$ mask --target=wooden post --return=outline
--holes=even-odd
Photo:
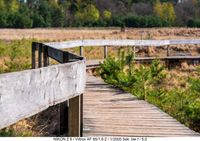
[[[71,99],[66,102],[62,103],[62,105],[60,105],[60,133],[68,133],[68,136],[74,137],[73,136],[79,137],[82,136],[82,113],[83,111],[82,106],[82,102],[83,98],[80,94],[80,96],[75,97]],[[68,55],[67,53],[63,53],[63,63],[67,63],[69,60]],[[83,55],[82,48],[81,46],[80,49],[80,55]]]
[[[134,55],[133,53],[135,59],[136,55],[136,49],[134,45],[133,49]]]
[[[83,53],[83,48],[84,47],[80,46],[80,51],[79,49],[80,53],[79,52],[80,56],[81,56],[85,55]]]
[[[81,103],[80,108],[80,137],[84,136],[83,135],[83,94],[81,94],[80,97],[80,105]]]
[[[168,45],[167,48],[167,56],[170,56],[170,49]]]
[[[69,133],[69,118],[68,120],[69,114],[69,108],[68,101],[66,101],[60,104],[59,105],[59,134],[61,135],[65,135],[63,134],[68,135]],[[63,62],[61,63],[67,63],[69,61],[68,58],[68,54],[63,52]]]
[[[68,110],[68,101],[66,101],[64,102],[59,104],[59,135],[63,135],[63,134],[67,135],[68,133],[68,129],[69,131],[68,127],[68,123],[69,125],[68,120],[68,115],[69,111]]]
[[[67,134],[69,136],[73,136],[80,137],[82,134],[82,100],[82,96],[77,96],[59,105],[60,113],[60,135]],[[67,63],[69,60],[67,52],[63,53],[63,63]]]
[[[43,51],[43,63],[44,67],[48,66],[49,64],[48,50],[47,46],[43,45],[42,47]]]
[[[104,46],[104,59],[106,59],[108,54],[107,46]]]
[[[80,137],[82,133],[81,128],[81,96],[76,96],[78,97],[75,97],[69,100],[69,136],[74,137]]]
[[[39,45],[38,48],[38,67],[41,68],[42,66],[42,55],[43,49],[42,48],[42,44],[37,44]]]
[[[79,100],[78,104],[80,105],[75,105],[79,107],[79,110],[78,111],[74,111],[75,112],[76,112],[80,113],[77,115],[79,116],[78,119],[76,117],[76,121],[74,121],[74,124],[70,124],[69,125],[69,130],[70,128],[69,132],[69,136],[77,136],[82,137],[83,135],[83,94],[79,96]],[[84,47],[80,46],[80,56],[81,56],[85,55],[83,53],[83,48]],[[73,111],[70,107],[74,105],[71,104],[74,102],[70,102],[72,100],[69,100],[69,107],[71,113],[72,111],[73,113]],[[70,116],[69,119],[69,123],[73,121],[70,121],[73,119],[73,115],[72,113],[68,115]],[[74,126],[72,125],[77,124],[78,128],[77,126],[77,130],[76,127],[73,132],[71,126]]]
[[[169,70],[170,68],[170,62],[167,58],[166,60],[166,65]],[[167,56],[170,56],[170,49],[168,45],[167,48]]]
[[[32,69],[35,69],[36,67],[36,58],[35,54],[36,48],[36,43],[34,41],[32,44]]]

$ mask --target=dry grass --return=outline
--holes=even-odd
[[[37,28],[35,29],[0,29],[0,39],[3,40],[9,40],[7,41],[13,40],[24,39],[22,38],[28,39],[33,38],[38,40],[57,41],[65,40],[80,39],[150,39],[148,38],[155,39],[196,39],[200,38],[200,29],[194,28],[129,28],[124,32],[120,32],[120,28],[79,28],[81,29],[75,28],[63,28],[59,29],[59,28],[55,29],[49,28],[51,29]]]

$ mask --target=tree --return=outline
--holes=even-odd
[[[63,27],[64,25],[64,19],[65,19],[64,15],[64,11],[59,7],[54,7],[52,10],[51,16],[52,18],[52,26],[55,27]]]
[[[154,6],[154,11],[155,15],[159,17],[163,17],[162,6],[162,5],[159,0],[157,0]]]
[[[42,18],[44,19],[44,21],[43,27],[51,27],[52,23],[52,17],[51,16],[52,10],[47,0],[44,0],[40,1],[40,2],[39,6],[37,10],[39,15],[43,17]]]
[[[14,13],[18,11],[19,10],[19,6],[20,6],[18,1],[16,0],[7,0],[6,3],[7,3],[9,12]]]
[[[83,25],[87,25],[91,26],[91,25],[99,20],[100,14],[98,9],[92,4],[91,5],[87,5],[85,8],[80,10],[75,13],[75,18],[77,23],[82,26]]]
[[[4,0],[0,0],[0,28],[7,27],[7,20],[8,16],[6,10],[5,4]]]
[[[32,26],[32,19],[30,17],[30,10],[25,5],[21,5],[18,12],[15,13],[17,14],[15,14],[13,22],[14,22],[13,25],[15,28],[31,28]]]
[[[37,12],[33,12],[35,13],[32,15],[33,24],[33,27],[45,27],[46,25],[44,18],[36,11]]]
[[[111,19],[112,15],[112,13],[110,11],[106,10],[104,10],[103,14],[103,18],[107,21],[109,21]]]
[[[0,0],[0,10],[6,9],[5,8],[5,4],[4,0]]]
[[[166,22],[166,25],[170,25],[174,24],[176,17],[174,9],[173,4],[168,2],[165,2],[161,4],[159,0],[157,0],[157,1],[154,6],[154,12],[156,16],[160,18]]]
[[[175,22],[176,17],[173,5],[171,4],[173,3],[165,3],[162,5],[163,17],[161,17],[163,20],[167,21],[172,24]]]

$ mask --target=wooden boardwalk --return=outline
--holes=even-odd
[[[111,86],[106,84],[100,79],[92,76],[88,76],[87,81],[86,89],[83,100],[84,101],[83,108],[83,136],[165,136],[169,137],[170,136],[199,136],[199,134],[189,129],[153,105],[146,102],[147,101],[140,100],[128,93],[126,93],[118,89],[116,89]]]

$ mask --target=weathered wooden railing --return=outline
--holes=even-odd
[[[158,57],[138,57],[135,53],[135,61],[144,62],[149,62],[156,59],[160,60],[164,60],[169,68],[170,68],[170,64],[180,60],[189,60],[194,64],[199,64],[200,62],[200,55],[195,56],[187,55],[174,55],[172,56],[170,52],[170,46],[173,45],[191,45],[193,44],[200,45],[200,40],[112,40],[106,39],[108,40],[78,40],[62,42],[58,42],[46,43],[46,45],[49,45],[55,48],[59,48],[60,49],[65,48],[69,48],[80,47],[80,55],[83,56],[84,56],[84,47],[90,46],[97,47],[103,47],[104,49],[103,56],[104,60],[108,55],[108,47],[118,46],[121,47],[126,46],[133,47],[133,52],[136,53],[136,48],[142,46],[147,48],[150,47],[157,47],[157,48],[165,46],[167,47],[166,50],[166,56]],[[95,67],[99,65],[100,64],[98,63],[103,61],[103,59],[99,59],[97,60],[87,61],[87,67],[92,68],[90,67]]]
[[[60,50],[46,45],[41,43],[32,43],[32,70],[28,70],[24,71],[5,74],[0,74],[0,129],[8,126],[22,119],[29,117],[42,111],[53,105],[60,104],[60,134],[63,134],[71,136],[81,136],[82,132],[82,95],[84,91],[86,78],[86,66],[84,58],[65,51]],[[49,66],[49,57],[54,59],[61,64]],[[38,49],[38,56],[35,54]]]
[[[3,74],[0,75],[0,129],[8,126],[22,119],[29,117],[42,111],[53,105],[60,104],[60,134],[66,133],[70,136],[82,136],[82,95],[84,92],[86,77],[86,63],[83,57],[83,47],[88,46],[104,46],[104,59],[108,56],[108,52],[107,47],[110,46],[156,46],[156,47],[173,45],[186,44],[200,44],[200,40],[75,40],[77,41],[72,41],[53,43],[38,43],[34,42],[32,46],[32,70],[26,70],[26,71]],[[80,56],[73,54],[69,52],[60,49],[72,48],[76,47],[80,47],[80,51]],[[49,57],[62,64],[49,66]],[[183,58],[187,59],[187,58],[200,60],[200,56],[194,56],[190,57],[186,56],[179,57],[179,59]],[[154,57],[149,59],[155,59]]]

